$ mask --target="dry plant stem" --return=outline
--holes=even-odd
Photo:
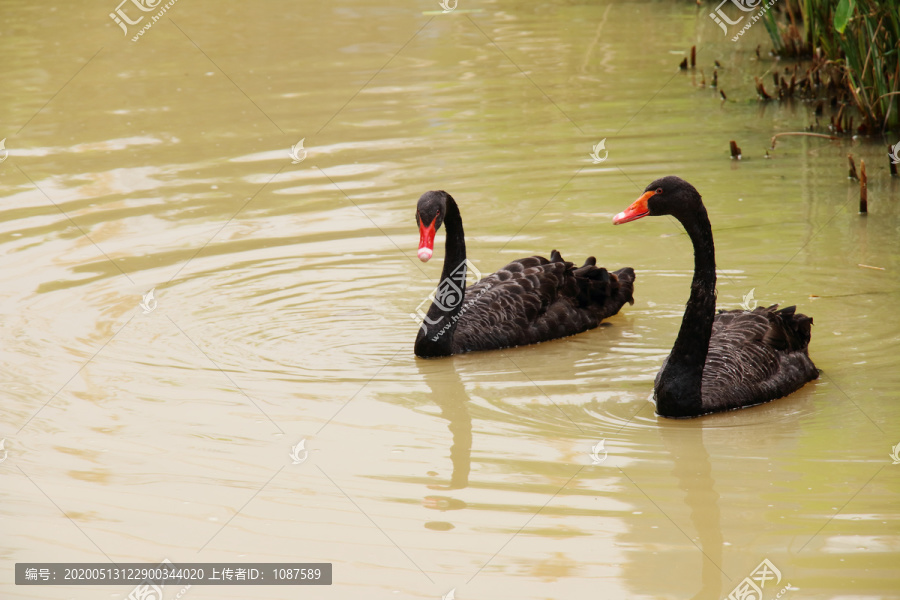
[[[867,214],[867,179],[864,159],[861,159],[860,164],[860,193],[859,212],[862,214]]]
[[[857,172],[854,159],[853,160],[852,154],[848,154],[848,161],[849,167],[848,176],[850,179],[859,180],[859,175],[858,177]]]
[[[836,117],[835,116],[835,121],[836,129],[838,133],[843,133],[843,129],[842,125],[844,112],[846,105],[841,105],[841,106]]]
[[[756,88],[757,92],[761,99],[765,100],[769,100],[773,98],[766,92],[766,91],[761,79],[759,77],[755,77]]]
[[[790,9],[789,3],[786,10],[786,11],[792,26],[796,29],[797,29],[795,18],[793,13]]]
[[[771,149],[775,148],[776,141],[778,137],[783,136],[799,136],[818,137],[827,139],[831,140],[835,140],[839,139],[838,137],[824,134],[820,134],[807,132],[783,132],[774,135],[771,139]]]

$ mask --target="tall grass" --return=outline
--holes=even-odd
[[[773,11],[766,12],[765,25],[777,53],[784,56],[811,57],[818,59],[815,66],[830,73],[850,102],[858,109],[863,121],[863,131],[873,133],[877,131],[900,130],[900,0],[782,0],[775,6],[781,6],[780,17]],[[800,32],[805,27],[805,40]]]

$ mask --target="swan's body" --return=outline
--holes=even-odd
[[[542,342],[575,334],[594,328],[604,319],[617,313],[626,302],[632,303],[634,271],[627,267],[611,274],[590,256],[581,268],[565,261],[554,249],[550,259],[535,256],[514,261],[468,288],[465,282],[467,266],[462,222],[456,203],[450,195],[441,191],[425,193],[419,200],[417,219],[421,232],[419,256],[424,261],[432,256],[435,230],[444,222],[447,230],[446,255],[440,286],[416,338],[415,355],[422,357],[436,357],[472,351],[496,349]]]
[[[694,246],[695,268],[690,294],[677,340],[656,379],[654,393],[659,415],[667,417],[692,417],[764,403],[790,394],[818,376],[818,371],[808,355],[812,319],[796,312],[793,306],[778,310],[778,305],[746,311],[715,311],[715,257],[711,226],[699,193],[687,181],[671,176],[654,181],[647,187],[643,195],[627,209],[614,217],[614,223],[621,224],[646,216],[672,215],[683,224]]]
[[[558,252],[552,251],[550,260],[540,256],[518,259],[466,289],[462,313],[452,334],[450,354],[526,345],[568,336],[594,328],[606,317],[616,314],[626,301],[632,302],[633,270],[624,269],[612,274],[596,266],[592,257],[580,268],[562,259]],[[429,337],[438,336],[446,323],[440,322],[438,327],[421,329],[416,344],[416,355],[428,356]]]
[[[759,307],[749,312],[740,310],[720,311],[715,317],[701,381],[701,395],[703,412],[717,412],[759,404],[788,395],[809,381],[818,377],[818,372],[807,353],[812,319],[802,314],[796,314],[793,306],[779,310],[777,304],[769,307]],[[657,389],[668,364],[667,359],[656,379]]]

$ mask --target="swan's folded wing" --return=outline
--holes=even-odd
[[[535,322],[540,321],[557,298],[559,289],[564,281],[566,271],[574,267],[570,263],[549,261],[543,257],[535,256],[514,261],[466,290],[464,308],[454,336],[454,346],[459,345],[459,351],[467,351],[515,346],[540,341],[528,339]]]
[[[751,311],[732,310],[719,312],[714,320],[712,338],[720,337],[735,343],[761,343],[777,351],[793,351],[806,349],[810,340],[812,319],[802,314],[796,313],[796,307],[792,306],[779,309],[777,304],[766,307],[759,307]]]
[[[583,267],[576,269],[574,264],[563,260],[559,253],[553,250],[550,260],[537,256],[516,260],[466,290],[465,308],[454,336],[454,351],[471,351],[529,344],[572,335],[594,327],[605,317],[615,313],[625,301],[631,301],[633,273],[629,268],[623,277],[626,281],[621,289],[618,279],[602,268],[596,267],[593,258],[589,259]]]
[[[817,376],[817,372],[807,353],[812,319],[795,312],[795,306],[778,310],[778,305],[759,307],[751,311],[720,311],[715,319],[702,381],[704,402],[711,401],[722,407],[744,405],[776,399],[790,393]]]

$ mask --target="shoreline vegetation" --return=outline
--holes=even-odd
[[[765,12],[762,19],[773,45],[773,53],[779,57],[811,62],[803,73],[798,65],[787,71],[789,83],[774,73],[775,97],[781,98],[787,94],[809,100],[818,100],[816,115],[821,115],[822,103],[828,102],[839,111],[831,119],[831,130],[836,133],[869,135],[900,130],[900,0],[778,0],[771,10]],[[757,81],[757,92],[764,101],[771,98],[761,81]],[[853,129],[853,111],[858,115],[858,127]]]

